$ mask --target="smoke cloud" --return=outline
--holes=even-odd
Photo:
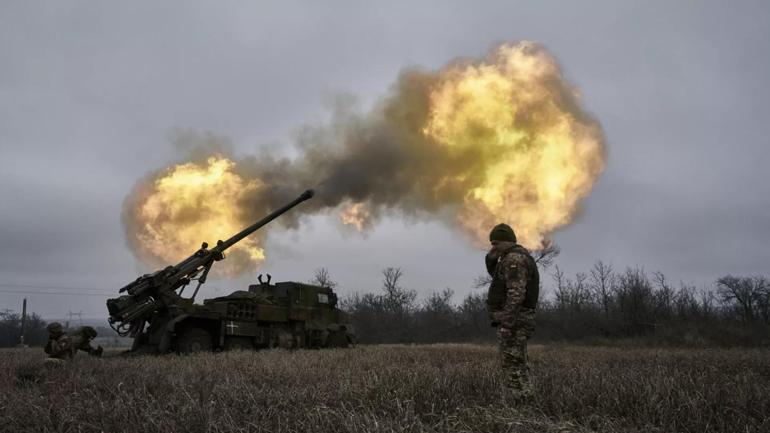
[[[589,193],[605,165],[605,139],[598,121],[582,108],[577,90],[566,81],[556,61],[543,46],[530,42],[497,46],[485,59],[459,59],[436,71],[413,69],[403,71],[387,93],[367,113],[354,109],[349,99],[340,98],[334,107],[329,124],[303,127],[296,141],[297,157],[290,159],[264,154],[234,159],[227,140],[211,135],[181,132],[175,142],[187,152],[186,162],[154,172],[140,181],[125,201],[123,220],[129,245],[141,260],[154,264],[183,259],[199,246],[202,234],[223,239],[290,200],[309,187],[316,188],[316,197],[280,218],[280,225],[297,227],[302,215],[337,211],[342,222],[361,231],[373,227],[384,214],[396,214],[411,218],[439,219],[466,234],[472,242],[485,243],[489,228],[502,221],[513,225],[522,244],[536,250],[550,233],[572,221],[582,199]],[[264,256],[259,246],[268,231],[264,231],[231,253],[231,272],[259,262]]]

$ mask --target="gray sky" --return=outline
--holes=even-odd
[[[19,310],[23,295],[8,290],[83,293],[89,290],[11,288],[7,285],[83,287],[111,294],[145,270],[126,248],[120,217],[123,198],[140,177],[177,159],[169,138],[176,128],[209,131],[229,137],[239,155],[256,154],[264,145],[287,153],[300,127],[327,119],[330,99],[340,91],[357,95],[364,107],[383,95],[402,68],[418,65],[436,69],[457,56],[482,57],[495,43],[525,39],[543,43],[560,61],[567,76],[582,92],[585,104],[602,123],[608,138],[608,166],[576,222],[554,235],[563,252],[558,262],[569,273],[586,270],[599,258],[620,267],[637,264],[666,273],[670,279],[706,285],[723,274],[770,274],[770,103],[770,2],[455,2],[162,2],[6,2],[0,7],[0,306]],[[280,280],[308,280],[317,267],[326,266],[345,292],[377,290],[383,266],[402,266],[406,285],[424,294],[447,287],[464,297],[474,277],[483,272],[483,253],[441,224],[386,219],[365,237],[342,229],[334,218],[319,216],[308,220],[300,232],[272,233],[263,270]],[[31,310],[49,317],[63,317],[70,309],[91,317],[106,316],[105,296],[33,295],[28,295]],[[247,280],[214,280],[203,296],[243,288]]]

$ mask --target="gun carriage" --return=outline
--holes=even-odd
[[[118,291],[124,295],[107,300],[110,325],[119,335],[133,337],[132,352],[153,353],[209,351],[223,349],[254,349],[274,347],[297,348],[346,347],[353,342],[354,336],[346,314],[337,308],[337,297],[331,288],[293,282],[280,282],[272,285],[270,275],[265,282],[260,274],[258,284],[250,285],[246,291],[237,291],[226,296],[204,300],[202,305],[194,302],[200,288],[205,283],[214,262],[224,259],[227,249],[297,205],[313,196],[313,190],[307,190],[293,201],[278,209],[225,241],[220,240],[211,250],[205,241],[199,250],[178,264],[141,276]],[[191,296],[183,297],[185,289],[194,280],[197,284]]]

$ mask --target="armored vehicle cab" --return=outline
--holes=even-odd
[[[354,334],[346,314],[337,308],[337,295],[329,288],[294,282],[280,282],[272,285],[269,281],[249,286],[249,291],[239,291],[223,297],[204,300],[204,308],[220,318],[215,323],[205,326],[214,337],[213,346],[223,348],[268,348],[272,347],[299,348],[348,347],[354,340]],[[181,339],[177,349],[183,352],[192,349]]]

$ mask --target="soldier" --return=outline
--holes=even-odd
[[[57,322],[52,322],[47,327],[49,335],[48,341],[44,349],[51,359],[67,360],[72,358],[72,350],[71,352],[72,343],[70,337],[65,333],[61,324]]]
[[[490,231],[490,242],[492,246],[485,259],[487,269],[492,279],[489,290],[487,304],[492,326],[498,327],[498,337],[503,370],[506,374],[506,385],[523,398],[528,399],[533,396],[533,390],[528,376],[527,357],[527,340],[533,335],[535,311],[539,289],[539,273],[535,262],[527,250],[516,243],[516,237],[512,228],[505,224],[499,224]]]
[[[70,336],[65,333],[61,324],[57,322],[53,322],[47,326],[49,333],[49,339],[47,344],[44,349],[51,359],[66,360],[71,360],[78,350],[85,351],[94,356],[101,356],[103,349],[99,345],[95,350],[89,343],[96,337],[97,333],[94,328],[87,326],[81,327]]]
[[[78,349],[86,352],[93,356],[101,357],[103,350],[101,346],[94,348],[89,344],[97,335],[97,331],[92,327],[88,326],[79,327],[71,336],[72,346],[72,352],[73,356]]]

